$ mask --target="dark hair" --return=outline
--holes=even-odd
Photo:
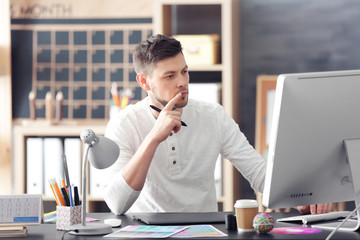
[[[146,40],[141,42],[137,45],[133,54],[133,63],[136,73],[141,73],[150,74],[155,64],[160,61],[167,58],[176,56],[178,53],[182,53],[181,43],[175,39],[171,37],[166,36],[159,34],[152,36]]]

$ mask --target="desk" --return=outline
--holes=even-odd
[[[220,237],[215,239],[285,239],[325,239],[331,231],[324,230],[320,233],[316,234],[304,235],[284,235],[271,233],[265,234],[259,234],[255,232],[245,233],[239,233],[235,230],[228,231],[225,226],[225,224],[211,224],[224,233],[228,234],[228,237]],[[28,238],[17,238],[20,239],[38,239],[58,239],[60,240],[63,235],[64,231],[56,231],[56,224],[43,224],[36,226],[28,226]],[[131,214],[121,216],[117,216],[111,213],[89,213],[87,216],[99,219],[114,218],[118,218],[122,219],[122,227],[129,225],[142,225],[142,223],[138,221],[133,219]],[[348,239],[360,239],[360,232],[337,232],[332,239],[339,239],[343,240]],[[74,236],[67,233],[64,239],[68,240],[71,239],[75,239],[79,240],[86,239],[100,239],[102,236]],[[291,224],[287,223],[276,223],[275,227],[279,227],[300,226],[300,225]],[[272,215],[275,219],[286,216],[291,215],[288,213],[272,213]],[[208,239],[210,238],[197,238],[201,240]],[[114,228],[114,231],[118,229],[119,228]],[[106,239],[114,239],[112,238],[103,238]],[[17,239],[16,237],[11,239]]]

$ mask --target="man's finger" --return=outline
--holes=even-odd
[[[312,214],[316,214],[316,205],[310,205],[310,213]]]
[[[325,211],[324,206],[326,205],[322,204],[317,204],[316,214],[320,214],[324,213],[324,209]]]
[[[298,208],[297,208],[301,215],[302,214],[308,214],[310,211],[310,207],[308,206],[298,206]]]
[[[173,109],[175,105],[181,97],[181,92],[179,93],[167,103],[163,110],[172,111],[172,109]]]

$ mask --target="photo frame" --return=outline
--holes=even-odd
[[[256,80],[257,84],[256,91],[256,114],[255,137],[255,149],[267,160],[270,133],[273,107],[274,100],[275,96],[276,82],[278,75],[259,75]]]

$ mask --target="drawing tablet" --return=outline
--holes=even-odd
[[[151,225],[176,224],[187,224],[210,223],[224,223],[226,214],[230,214],[225,212],[186,212],[166,212],[162,213],[141,213],[133,214],[133,218],[146,224]]]

